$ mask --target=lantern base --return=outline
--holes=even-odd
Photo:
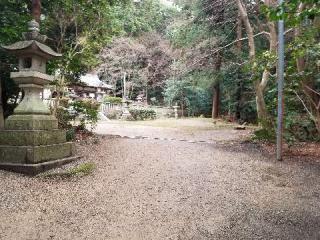
[[[23,146],[19,146],[5,145],[0,146],[0,163],[28,164],[34,164],[51,161],[64,158],[70,157],[74,155],[74,144],[70,142],[56,144],[50,145],[28,146],[27,145]]]
[[[48,170],[58,167],[63,165],[77,160],[81,158],[78,156],[73,156],[71,157],[65,158],[47,162],[35,164],[24,164],[4,163],[0,163],[0,169],[13,172],[25,174],[30,175],[35,175]]]
[[[58,121],[53,115],[24,115],[14,114],[7,119],[5,123],[5,129],[0,132],[0,169],[8,170],[28,174],[35,174],[75,160],[80,158],[75,155],[75,144],[66,141],[66,131],[58,129]]]

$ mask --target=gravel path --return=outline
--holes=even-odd
[[[319,180],[320,170],[319,166],[289,162],[277,163],[264,156],[257,150],[242,150],[235,147],[213,144],[162,141],[142,139],[104,138],[97,144],[89,144],[78,147],[84,158],[81,162],[94,162],[97,168],[91,175],[66,179],[37,177],[33,178],[0,171],[0,239],[11,240],[61,239],[142,240],[176,240],[251,239],[316,239],[320,239],[320,185]]]

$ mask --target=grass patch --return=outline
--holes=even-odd
[[[62,172],[49,173],[42,175],[42,177],[49,178],[53,178],[57,177],[64,178],[79,177],[86,176],[92,173],[96,167],[97,166],[93,163],[84,163],[77,166]]]
[[[254,132],[254,135],[252,140],[262,141],[266,142],[275,143],[276,139],[276,133],[271,130],[266,129],[262,128],[264,129],[259,129]]]
[[[96,167],[94,163],[82,163],[84,164],[80,164],[80,165],[69,170],[68,171],[67,173],[72,176],[83,175],[85,176],[90,174],[94,171],[95,167]]]

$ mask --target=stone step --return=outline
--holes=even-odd
[[[70,142],[65,143],[57,144],[50,145],[36,146],[16,146],[0,145],[0,163],[23,164],[35,164],[60,159],[66,158],[74,155],[75,150],[74,148],[74,144]]]
[[[34,146],[49,145],[62,143],[66,142],[66,132],[63,130],[52,130],[48,131],[42,130],[3,130],[5,131],[0,131],[0,145],[19,146]]]

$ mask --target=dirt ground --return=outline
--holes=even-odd
[[[116,135],[132,137],[136,136],[154,138],[166,138],[180,140],[201,141],[212,142],[210,143],[225,141],[231,141],[246,138],[253,129],[249,126],[247,130],[239,131],[233,129],[235,125],[218,120],[213,123],[211,119],[201,118],[190,119],[181,119],[177,120],[173,119],[160,119],[153,121],[128,122],[122,121],[103,121],[99,123],[95,131],[98,134]]]
[[[145,130],[152,136],[162,132],[164,139],[132,139],[116,137],[102,137],[98,140],[85,142],[78,144],[78,153],[84,156],[83,160],[54,171],[62,171],[85,162],[93,162],[97,168],[88,176],[76,176],[67,178],[38,176],[31,177],[0,171],[0,239],[10,240],[41,239],[161,240],[262,239],[309,239],[320,240],[320,166],[314,163],[297,161],[289,158],[282,162],[277,162],[260,148],[252,144],[245,144],[220,141],[209,135],[214,133],[218,135],[225,131],[231,136],[237,135],[230,129],[214,129],[201,131],[172,129],[164,127],[144,126],[135,132],[129,127],[113,123],[113,127],[99,126],[97,131],[103,131],[117,135],[124,135],[131,131],[132,135]],[[213,142],[188,142],[168,139],[184,137],[191,141],[193,137],[207,136],[206,140],[212,138]],[[241,138],[243,133],[239,133],[236,138]]]

